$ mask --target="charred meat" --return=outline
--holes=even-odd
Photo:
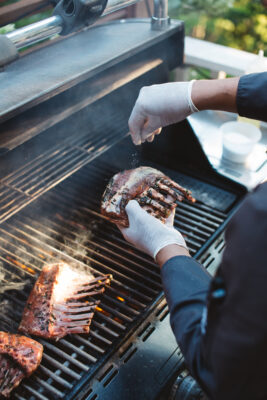
[[[176,201],[181,201],[185,198],[192,202],[195,201],[191,195],[190,191],[182,187],[161,172],[151,167],[141,167],[124,171],[115,175],[108,184],[102,198],[101,209],[101,213],[107,217],[110,221],[128,228],[129,224],[125,208],[129,201],[134,199],[138,201],[141,206],[149,213],[165,222],[174,209],[177,205]]]
[[[0,396],[8,397],[13,389],[18,386],[23,378],[31,375],[37,368],[41,362],[43,351],[43,346],[34,340],[21,335],[0,332]]]
[[[70,333],[88,333],[94,313],[99,301],[90,297],[104,292],[105,286],[110,283],[111,275],[107,275],[95,277],[90,273],[77,270],[64,263],[57,263],[59,264],[46,265],[43,269],[31,292],[24,310],[22,320],[19,327],[20,332],[52,339],[59,339]]]

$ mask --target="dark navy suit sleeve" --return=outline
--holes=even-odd
[[[262,73],[256,73],[242,76],[239,81],[237,93],[237,110],[240,116],[242,116],[267,122],[267,71]]]
[[[211,276],[207,272],[197,261],[192,258],[184,256],[178,256],[172,258],[165,263],[161,270],[162,281],[170,312],[170,320],[172,329],[185,358],[188,367],[195,378],[202,383],[202,387],[209,393],[209,389],[213,381],[208,370],[203,362],[203,358],[201,349],[202,345],[201,321],[206,308],[207,296],[211,280]]]
[[[226,245],[221,264],[215,278],[212,279],[194,259],[182,256],[172,258],[164,265],[161,272],[163,284],[169,307],[172,328],[183,353],[189,370],[198,381],[212,400],[267,400],[267,321],[266,315],[267,305],[267,183],[261,185],[252,193],[247,196],[240,208],[230,222],[226,232]],[[223,283],[224,295],[221,299],[215,298],[214,293],[215,281]],[[207,320],[206,329],[202,330],[203,312],[207,305]]]

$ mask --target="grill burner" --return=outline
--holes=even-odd
[[[37,200],[30,208],[22,211],[0,226],[1,271],[4,275],[3,284],[8,285],[14,281],[21,285],[27,281],[31,284],[15,291],[7,291],[0,297],[3,311],[0,316],[0,329],[10,331],[16,330],[21,318],[23,308],[34,280],[45,264],[60,261],[82,266],[88,265],[95,271],[106,274],[112,274],[114,278],[110,286],[106,290],[92,322],[90,334],[68,336],[56,343],[40,340],[44,347],[44,356],[38,371],[14,392],[13,398],[22,400],[31,399],[49,400],[63,398],[77,398],[70,395],[80,379],[89,380],[108,358],[160,303],[159,318],[168,314],[163,297],[160,276],[158,268],[151,259],[125,242],[117,228],[107,221],[99,212],[100,198],[108,181],[117,171],[114,167],[100,160],[94,161]],[[228,218],[228,210],[237,198],[234,194],[174,171],[167,171],[157,166],[182,185],[192,189],[194,197],[199,198],[201,193],[211,193],[210,197],[213,207],[198,201],[194,204],[180,202],[176,213],[175,225],[185,236],[192,256],[199,258],[203,248],[222,227]],[[108,385],[117,372],[109,370],[103,376],[104,386]],[[124,353],[126,358],[131,354],[128,345]],[[215,208],[215,198],[218,198],[218,209]],[[92,394],[92,400],[97,397]]]

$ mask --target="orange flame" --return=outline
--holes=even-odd
[[[23,269],[28,271],[30,273],[34,275],[35,273],[36,275],[36,271],[29,267],[28,267],[20,262],[8,256],[6,256],[6,260],[7,259],[12,262],[19,267]]]
[[[113,320],[121,324],[123,324],[123,321],[117,317],[114,317]]]
[[[110,313],[109,313],[101,308],[97,306],[96,309],[96,310],[100,312],[104,315],[108,317],[110,316]]]

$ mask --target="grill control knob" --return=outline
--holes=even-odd
[[[168,399],[169,400],[209,400],[196,381],[189,375],[187,371],[183,371],[176,379],[172,387],[170,395]]]

